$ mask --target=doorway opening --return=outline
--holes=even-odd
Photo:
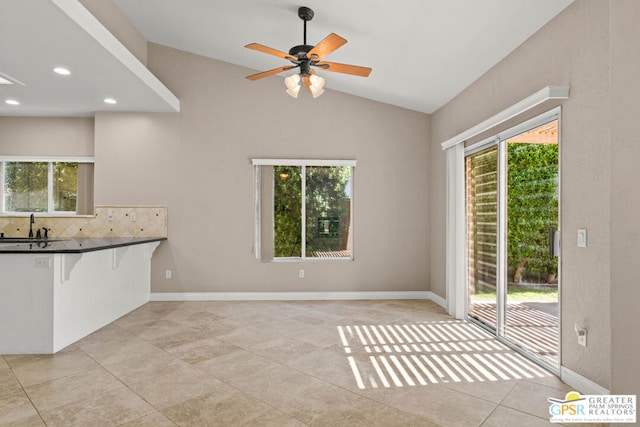
[[[469,320],[483,327],[502,341],[555,372],[559,372],[559,269],[560,263],[559,240],[559,114],[530,122],[526,127],[519,126],[488,141],[468,148],[465,153],[467,246],[467,316]]]

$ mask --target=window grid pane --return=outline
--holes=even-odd
[[[4,162],[4,210],[7,212],[46,212],[48,209],[48,162]]]
[[[302,251],[301,229],[302,225],[302,168],[294,166],[274,166],[274,184],[273,207],[274,214],[273,235],[274,243],[273,254],[274,258],[293,257],[301,257]]]
[[[53,193],[54,211],[59,212],[75,212],[77,205],[78,164],[74,162],[57,162],[53,164]]]
[[[306,174],[306,257],[317,258],[334,258],[351,257],[350,239],[351,235],[351,168],[347,166],[307,166]]]

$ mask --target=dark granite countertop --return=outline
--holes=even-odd
[[[152,242],[167,240],[166,237],[152,237],[148,238],[80,238],[76,239],[72,238],[68,239],[34,240],[31,242],[25,243],[9,242],[0,240],[0,254],[49,253],[81,253]]]

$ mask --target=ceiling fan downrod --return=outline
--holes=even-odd
[[[314,14],[313,10],[307,7],[300,7],[298,11],[298,14],[299,18],[303,20],[303,44],[307,46],[307,21],[313,20]]]
[[[298,14],[299,18],[303,20],[303,44],[292,47],[289,51],[290,55],[298,58],[298,61],[302,61],[307,60],[306,55],[314,46],[307,45],[307,21],[309,21],[313,18],[314,14],[313,10],[307,7],[299,7]]]

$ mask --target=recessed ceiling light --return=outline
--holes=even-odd
[[[69,75],[71,74],[69,70],[67,68],[61,67],[57,67],[53,69],[54,72],[61,75]]]
[[[8,99],[4,101],[7,104],[16,106],[20,104],[20,102],[14,99]]]
[[[105,98],[104,101],[105,103],[110,104],[115,104],[118,102],[115,99],[111,98]]]

